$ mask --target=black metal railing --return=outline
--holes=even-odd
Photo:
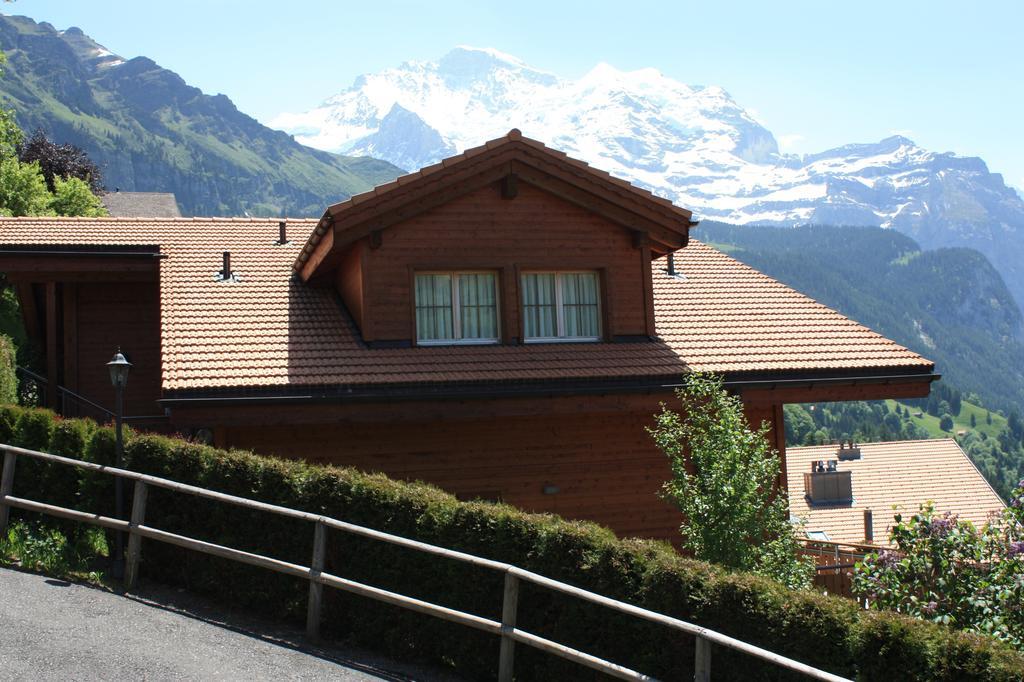
[[[57,412],[65,417],[88,416],[103,422],[113,421],[116,416],[115,412],[92,400],[63,386],[56,386]],[[51,407],[51,396],[49,383],[46,377],[24,367],[18,366],[16,372],[19,380],[18,395],[19,404],[26,406],[43,407]],[[163,425],[168,422],[168,415],[124,415],[124,423],[137,424]]]

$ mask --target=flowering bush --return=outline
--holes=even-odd
[[[929,502],[907,521],[897,513],[890,538],[895,548],[869,555],[856,565],[853,578],[853,591],[873,608],[891,609],[965,630],[994,636],[1024,650],[1024,479],[1011,495],[1010,504],[1001,514],[995,515],[980,529],[950,513],[936,514],[933,504]]]

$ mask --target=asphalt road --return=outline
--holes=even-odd
[[[0,680],[327,680],[360,681],[371,680],[425,680],[451,682],[455,679],[441,672],[387,661],[373,654],[355,649],[305,647],[299,632],[241,614],[223,614],[223,610],[176,591],[155,586],[142,589],[141,597],[126,597],[95,587],[71,583],[0,567]]]

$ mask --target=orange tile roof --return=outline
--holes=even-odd
[[[278,219],[0,218],[0,245],[158,245],[166,258],[160,262],[160,281],[163,388],[169,392],[244,388],[324,386],[367,387],[478,382],[527,382],[561,380],[671,381],[689,369],[740,374],[777,371],[817,372],[847,370],[887,372],[930,371],[932,363],[708,246],[693,242],[675,258],[686,279],[668,277],[662,261],[654,262],[657,329],[663,342],[437,347],[368,349],[331,289],[309,287],[292,276],[292,264],[318,221],[288,220],[289,244],[277,246]],[[232,267],[242,281],[230,283],[215,281],[225,249],[232,252]]]
[[[893,521],[894,504],[905,514],[917,512],[919,505],[931,499],[939,512],[949,511],[980,526],[987,520],[989,513],[1001,510],[1005,505],[982,475],[954,440],[950,439],[926,440],[861,444],[862,460],[839,461],[838,469],[852,471],[853,503],[844,505],[811,506],[804,495],[803,473],[811,471],[811,462],[836,458],[837,445],[788,448],[786,454],[788,486],[792,514],[807,519],[806,531],[825,531],[833,542],[860,543],[864,541],[864,509],[872,509],[875,544],[886,544]]]
[[[932,369],[932,362],[762,273],[702,243],[692,240],[689,245],[675,254],[677,277],[668,276],[665,257],[653,263],[656,329],[663,340],[682,357],[691,369],[720,373],[748,372],[848,370],[876,368],[881,371]]]

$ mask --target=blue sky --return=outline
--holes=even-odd
[[[875,141],[898,131],[930,149],[980,156],[1012,185],[1024,188],[1024,3],[931,0],[764,2],[598,2],[487,2],[420,2],[377,0],[359,2],[230,0],[126,1],[19,0],[1,7],[5,13],[27,15],[61,29],[76,25],[113,51],[127,57],[147,55],[209,93],[226,93],[242,110],[264,121],[281,111],[306,109],[346,86],[360,73],[376,71],[409,59],[435,59],[457,44],[494,47],[564,77],[578,77],[602,60],[622,69],[653,67],[685,83],[721,85],[763,122],[790,152],[808,153],[851,142]]]

